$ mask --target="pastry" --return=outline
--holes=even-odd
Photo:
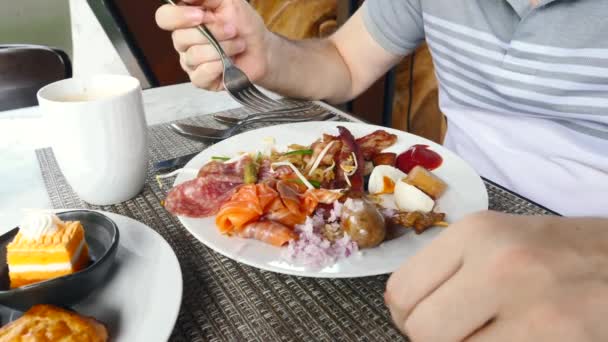
[[[106,327],[92,318],[81,316],[74,312],[49,305],[36,305],[29,310],[20,318],[0,328],[0,342],[17,341],[29,341],[44,342],[48,341],[79,342],[102,342],[108,340],[108,333]]]
[[[7,258],[11,288],[14,288],[70,274],[81,270],[89,264],[89,256],[83,226],[79,221],[63,222],[56,215],[49,213],[30,213],[20,226],[19,232],[7,247]]]

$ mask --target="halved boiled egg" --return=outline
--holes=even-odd
[[[401,210],[411,212],[415,211],[426,212],[431,212],[435,204],[433,199],[415,186],[409,184],[402,179],[400,179],[396,182],[394,194],[396,206]]]
[[[368,186],[368,190],[370,194],[392,194],[395,190],[395,185],[397,181],[407,176],[404,172],[394,167],[387,165],[377,165],[373,170],[370,176]]]

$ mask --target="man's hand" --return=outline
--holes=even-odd
[[[385,299],[396,325],[414,341],[608,341],[608,326],[604,321],[608,314],[608,220],[601,219],[517,216],[487,212],[470,216],[452,225],[426,248],[406,262],[388,281]]]
[[[221,43],[228,55],[232,56],[237,66],[242,69],[253,82],[273,91],[288,97],[322,100],[339,103],[352,99],[369,87],[378,78],[399,61],[401,57],[384,50],[371,36],[365,27],[361,10],[356,13],[333,35],[326,39],[315,39],[299,41],[291,41],[268,31],[258,13],[244,0],[184,0],[179,7],[164,5],[156,13],[157,24],[162,28],[173,32],[174,46],[179,53],[182,67],[189,75],[192,82],[198,87],[210,90],[222,90],[222,66],[218,55],[202,34],[194,28],[203,22]]]
[[[257,13],[245,0],[185,0],[178,6],[165,5],[159,8],[156,13],[157,24],[163,29],[173,32],[172,37],[174,45],[180,56],[180,63],[182,67],[188,74],[193,84],[201,88],[212,90],[223,90],[222,79],[223,66],[218,54],[210,43],[195,27],[204,23],[221,44],[227,55],[233,58],[236,65],[243,70],[252,81],[258,81],[265,76],[269,64],[268,47],[268,41],[270,34],[265,27],[261,18]]]

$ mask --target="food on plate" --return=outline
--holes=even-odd
[[[165,200],[165,208],[174,214],[192,217],[203,217],[214,215],[219,209],[222,204],[229,199],[239,186],[245,183],[245,178],[246,170],[251,169],[250,165],[254,162],[251,156],[246,155],[233,162],[228,161],[212,160],[200,169],[196,178],[175,187],[170,191]]]
[[[259,220],[269,209],[272,202],[279,197],[277,191],[267,184],[250,184],[242,186],[230,199],[230,200],[222,205],[219,212],[216,216],[216,225],[221,233],[229,235],[241,231],[247,224]]]
[[[415,212],[398,212],[394,214],[391,219],[392,223],[406,227],[410,227],[414,229],[417,234],[420,234],[431,227],[436,226],[447,226],[447,223],[445,223],[445,214],[441,213],[431,212],[425,213],[417,211]]]
[[[371,160],[377,155],[387,148],[391,147],[397,140],[397,136],[389,133],[383,130],[379,130],[360,138],[356,139],[356,143],[360,148],[363,159],[367,160]]]
[[[255,221],[245,225],[243,229],[238,232],[235,236],[248,239],[255,239],[279,247],[283,246],[293,240],[297,239],[298,237],[294,230],[278,222],[267,220],[260,221]]]
[[[338,127],[339,133],[339,138],[342,143],[342,150],[337,154],[338,162],[338,170],[331,188],[338,189],[349,188],[351,192],[360,193],[364,192],[364,177],[363,170],[364,168],[363,145],[359,145],[350,131],[343,127]],[[384,140],[377,140],[381,138],[371,138],[366,140],[364,136],[360,140],[366,143],[366,148],[369,154],[375,149],[371,143]],[[377,134],[381,131],[376,131],[368,136],[377,135],[384,135],[382,134]]]
[[[395,165],[397,156],[396,153],[390,152],[384,152],[376,154],[372,159],[372,162],[374,166],[385,165],[393,166]]]
[[[0,328],[0,342],[17,341],[75,341],[104,342],[108,340],[108,332],[105,326],[93,318],[82,316],[74,312],[50,305],[41,304],[33,306],[20,318]]]
[[[364,177],[366,177],[370,176],[373,171],[374,167],[374,165],[372,161],[366,161],[364,162],[363,173]]]
[[[341,226],[345,234],[347,234],[353,242],[357,243],[359,248],[369,248],[377,246],[384,241],[386,234],[386,225],[384,217],[379,210],[376,205],[365,199],[354,199],[350,198],[345,201],[342,211],[341,220]]]
[[[439,154],[433,151],[426,145],[419,144],[411,147],[406,151],[398,155],[395,163],[396,167],[408,174],[415,166],[421,166],[430,171],[436,169],[441,166],[443,159]]]
[[[40,212],[32,212],[25,217],[16,236],[7,246],[7,261],[9,270],[10,286],[14,288],[74,273],[87,267],[90,260],[83,225],[78,221],[64,222],[52,213]]]
[[[433,226],[444,224],[445,214],[433,212],[435,201],[440,199],[447,186],[437,177],[414,168],[411,176],[396,167],[397,153],[384,151],[395,144],[397,136],[380,129],[357,139],[346,127],[337,126],[337,135],[325,134],[307,146],[297,141],[283,148],[274,146],[274,138],[264,139],[264,146],[258,151],[243,152],[237,156],[224,156],[213,158],[199,170],[192,170],[198,177],[174,187],[167,196],[164,207],[173,214],[198,218],[215,216],[215,223],[219,233],[229,236],[258,240],[284,249],[284,258],[290,262],[306,266],[321,267],[351,255],[360,249],[373,248],[387,240],[387,226],[397,224],[421,232]],[[376,200],[378,196],[386,196],[392,206],[385,206],[386,202]],[[415,184],[407,183],[408,176]],[[411,150],[415,158],[418,152]],[[366,175],[370,176],[366,187]]]
[[[368,184],[368,190],[370,194],[389,194],[394,193],[396,183],[400,180],[408,176],[400,170],[394,167],[386,165],[377,165],[373,170],[370,176]]]
[[[431,198],[436,199],[440,198],[447,189],[447,184],[437,176],[431,172],[424,168],[420,166],[416,166],[408,173],[405,179],[406,182],[420,189],[430,196]]]
[[[425,213],[431,212],[435,205],[435,201],[428,195],[425,192],[410,184],[404,179],[398,180],[395,186],[394,194],[396,206],[403,211],[417,211]]]

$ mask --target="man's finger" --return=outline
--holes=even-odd
[[[220,60],[220,56],[212,45],[208,44],[201,45],[195,45],[189,48],[186,52],[186,64],[191,67],[196,67],[201,64],[210,62]],[[241,53],[245,50],[245,41],[241,39],[235,39],[221,42],[221,46],[226,54],[231,57]]]
[[[156,21],[159,27],[168,31],[173,31],[179,29],[183,29],[197,26],[198,25],[209,22],[211,16],[200,8],[193,6],[182,6],[162,5],[156,12]]]
[[[205,8],[211,9],[215,9],[219,7],[224,1],[225,0],[183,0],[183,2],[189,5],[196,5],[201,6]]]
[[[405,330],[409,337],[416,341],[461,341],[483,326],[497,315],[499,304],[499,296],[487,277],[480,273],[481,268],[475,266],[475,262],[465,264],[457,273],[414,307],[411,313],[403,323]]]
[[[181,66],[184,71],[189,75],[195,70],[188,65],[187,66],[185,53],[179,53],[179,61]]]
[[[199,1],[201,0],[195,0],[195,1],[200,3],[204,8],[213,9],[215,9],[221,6],[225,1],[223,0],[205,0]]]
[[[215,62],[206,63],[199,66],[192,72],[190,73],[190,77],[193,84],[199,88],[208,89],[212,85],[216,83],[218,79],[222,76],[223,70],[223,65],[221,61],[213,61]]]
[[[499,318],[494,321],[479,329],[463,340],[463,342],[505,342],[526,340],[526,337],[530,337],[527,333],[525,328],[520,325],[519,326],[512,320],[504,320]]]
[[[457,229],[450,228],[439,235],[433,242],[410,258],[401,268],[391,275],[388,281],[385,300],[396,323],[403,322],[418,302],[422,300],[457,272],[462,265],[464,238],[464,234]]]
[[[190,28],[186,29],[180,29],[173,32],[172,37],[175,49],[179,52],[184,52],[194,45],[200,45],[209,43],[206,37],[196,28]],[[236,30],[231,26],[214,22],[206,26],[211,31],[218,41],[225,41],[234,38],[236,35]]]

